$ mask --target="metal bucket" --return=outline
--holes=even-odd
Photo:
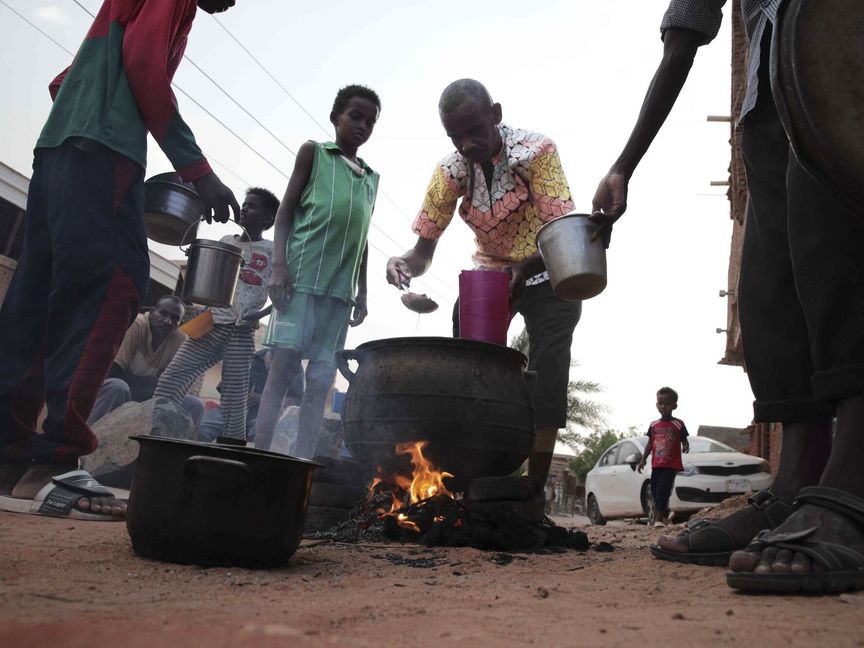
[[[182,292],[182,299],[187,302],[216,307],[231,307],[242,262],[242,253],[239,247],[223,242],[205,239],[195,239],[186,252],[189,259]]]
[[[536,235],[537,244],[546,266],[554,292],[560,299],[576,301],[591,298],[603,291],[607,284],[605,248],[601,237],[592,240],[598,227],[589,220],[587,214],[569,214],[543,225]]]
[[[192,184],[183,182],[177,173],[163,173],[150,178],[144,183],[145,203],[145,221],[148,238],[160,243],[172,245],[188,245],[194,238],[198,224],[204,211],[204,205]]]

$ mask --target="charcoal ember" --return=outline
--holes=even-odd
[[[590,544],[586,533],[582,531],[571,530],[558,526],[549,524],[542,526],[542,530],[546,535],[546,547],[558,547],[574,549],[584,551],[588,549]]]
[[[494,477],[484,477],[473,479],[469,483],[465,493],[465,499],[473,502],[478,501],[513,500],[522,501],[532,500],[542,494],[543,489],[539,479],[535,477],[521,476],[498,476]]]
[[[523,524],[506,525],[491,529],[484,535],[481,542],[477,545],[472,545],[479,549],[499,551],[538,551],[544,548],[547,542],[547,534],[539,526]]]
[[[540,523],[545,517],[544,498],[542,493],[530,500],[465,501],[465,505],[470,511],[472,515],[480,519],[495,522],[501,524],[521,524]]]
[[[349,486],[327,483],[313,481],[310,491],[309,506],[316,506],[342,508],[349,510],[359,503],[366,500],[367,493],[367,489],[361,486]]]

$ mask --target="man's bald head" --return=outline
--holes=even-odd
[[[443,91],[439,100],[439,114],[444,115],[452,112],[468,102],[472,102],[484,107],[491,107],[493,103],[492,97],[484,85],[478,81],[466,78],[457,80],[449,84]]]

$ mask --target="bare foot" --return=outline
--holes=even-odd
[[[69,472],[71,467],[40,464],[32,464],[17,481],[10,494],[14,498],[30,500],[34,499],[41,489],[51,481],[53,477]],[[127,504],[121,500],[109,495],[101,496],[82,496],[73,506],[83,512],[121,517],[125,516]]]

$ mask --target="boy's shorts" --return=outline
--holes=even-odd
[[[291,349],[300,352],[303,359],[331,364],[334,364],[334,353],[344,348],[350,316],[353,305],[338,298],[295,292],[291,297],[284,312],[273,310],[263,344],[270,347]]]

